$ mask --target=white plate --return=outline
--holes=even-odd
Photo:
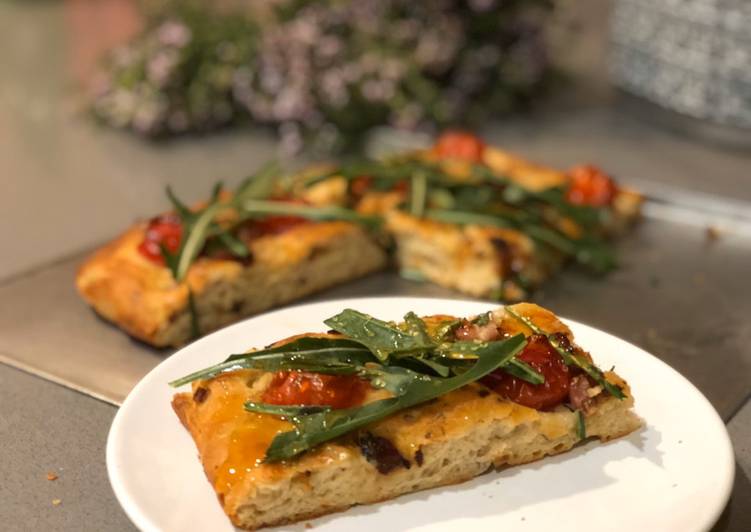
[[[623,530],[697,531],[709,529],[719,516],[728,499],[734,478],[734,457],[724,423],[703,395],[686,379],[658,359],[631,344],[596,329],[567,320],[579,345],[592,352],[597,364],[605,368],[615,365],[619,374],[630,382],[636,401],[636,411],[646,422],[647,427],[625,438],[606,444],[591,442],[563,455],[481,476],[463,484],[411,494],[381,504],[362,506],[312,521],[315,531],[437,530],[513,530],[540,531]],[[327,330],[322,320],[349,306],[384,319],[397,319],[411,309],[418,314],[473,315],[494,307],[489,303],[434,299],[394,297],[340,300],[293,307],[261,315],[216,332],[180,350],[151,371],[130,393],[113,421],[107,444],[107,463],[110,480],[119,502],[133,522],[142,530],[177,531],[182,530],[233,531],[205,477],[192,440],[171,409],[170,400],[174,392],[166,382],[225,359],[227,355],[301,332]],[[287,529],[304,530],[301,524]]]

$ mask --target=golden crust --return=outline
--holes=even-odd
[[[550,254],[542,261],[532,240],[524,234],[512,229],[473,225],[461,226],[413,217],[399,211],[388,213],[386,227],[395,239],[397,259],[400,268],[407,271],[417,271],[431,281],[477,297],[512,300],[517,300],[525,296],[525,288],[541,283],[560,263],[561,258]],[[528,283],[526,287],[519,286],[515,278],[522,275]]]
[[[250,529],[293,522],[345,509],[353,505],[382,501],[413,491],[465,481],[494,467],[525,463],[568,450],[580,441],[577,435],[577,415],[562,406],[546,413],[516,404],[491,393],[480,384],[471,384],[430,402],[407,409],[373,424],[356,434],[347,435],[321,445],[288,462],[254,465],[239,477],[226,474],[243,463],[237,459],[237,443],[243,434],[249,443],[265,432],[258,425],[253,432],[243,432],[244,425],[260,415],[242,411],[244,401],[257,400],[268,382],[267,374],[247,371],[224,375],[211,380],[193,383],[193,395],[185,393],[174,395],[173,408],[195,440],[205,470],[225,511],[235,525]],[[640,426],[641,422],[630,410],[633,400],[626,382],[612,372],[607,377],[622,386],[628,397],[621,401],[600,393],[585,416],[588,436],[607,440],[627,434]],[[357,436],[363,433],[388,440],[405,460],[404,466],[382,474],[363,454],[357,444]],[[568,328],[551,313],[535,305],[523,304],[514,308],[549,331],[571,334]],[[494,319],[503,321],[505,313],[497,312]],[[273,427],[275,431],[290,430],[290,426]],[[513,327],[511,323],[502,323],[503,327]]]
[[[240,318],[340,282],[360,276],[383,267],[386,260],[385,254],[358,226],[345,222],[325,222],[300,225],[280,235],[266,236],[253,241],[249,248],[254,259],[248,267],[231,260],[200,258],[189,269],[185,283],[175,283],[169,270],[144,258],[137,249],[145,234],[146,223],[136,224],[117,239],[96,252],[82,264],[75,279],[79,293],[100,315],[117,324],[133,336],[157,346],[182,344],[190,339],[187,310],[189,290],[193,292],[204,332]],[[335,259],[349,261],[338,268],[330,268]]]

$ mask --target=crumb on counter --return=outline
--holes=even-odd
[[[705,237],[707,242],[714,242],[720,239],[721,235],[721,230],[714,226],[706,226],[705,233]]]
[[[47,473],[46,477],[48,481],[54,481],[58,479],[59,478],[57,474],[53,472],[47,472]]]
[[[55,506],[59,506],[61,503],[62,502],[61,499],[53,499],[52,501],[52,505]]]

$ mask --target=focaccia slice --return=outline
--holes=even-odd
[[[194,316],[190,308],[189,293],[193,293],[193,303],[200,335],[245,317],[381,269],[386,265],[386,254],[365,230],[353,223],[335,221],[301,224],[281,234],[266,235],[249,243],[249,259],[245,261],[200,257],[190,268],[184,281],[177,284],[168,268],[144,257],[138,249],[145,236],[147,222],[137,224],[116,240],[94,253],[79,269],[76,280],[79,293],[98,313],[137,338],[155,346],[179,346],[194,338]]]
[[[273,374],[244,369],[193,383],[192,393],[178,393],[173,399],[173,408],[194,439],[207,476],[228,516],[236,526],[249,529],[289,523],[343,510],[351,506],[387,500],[406,493],[464,481],[498,467],[526,463],[566,451],[582,441],[582,427],[586,427],[586,437],[605,441],[630,433],[642,424],[632,410],[633,400],[627,383],[612,371],[605,374],[607,381],[620,387],[625,398],[619,399],[605,393],[599,385],[576,385],[578,412],[562,404],[546,410],[537,410],[506,399],[477,381],[432,400],[400,411],[353,432],[321,444],[292,459],[271,463],[263,458],[276,434],[292,430],[292,424],[280,417],[243,411],[243,403],[259,401],[274,379]],[[535,305],[523,303],[512,307],[516,313],[529,319],[548,334],[559,333],[573,343],[570,330],[551,313]],[[478,338],[483,338],[491,326],[507,335],[521,332],[527,335],[532,332],[499,309],[491,314],[490,323],[477,328]],[[438,316],[423,318],[428,327],[438,326],[451,317]],[[364,404],[383,398],[385,391],[372,389],[365,398]],[[301,337],[297,336],[274,345],[280,345]],[[326,338],[330,334],[307,335]]]

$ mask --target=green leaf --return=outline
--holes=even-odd
[[[625,395],[619,387],[607,381],[602,371],[594,365],[589,362],[585,357],[578,353],[568,350],[556,339],[555,335],[549,334],[538,326],[530,319],[517,313],[508,307],[504,307],[504,311],[531,329],[534,333],[544,335],[553,347],[561,356],[567,365],[573,365],[580,368],[591,377],[609,393],[619,399],[624,399]]]
[[[212,189],[212,192],[210,197],[209,204],[213,204],[219,201],[223,185],[221,181],[215,183]]]
[[[352,309],[346,309],[339,314],[324,321],[325,324],[340,333],[360,343],[370,349],[377,358],[383,362],[387,361],[392,354],[396,355],[401,354],[405,355],[421,353],[435,346],[429,339],[419,338],[410,334],[403,332],[394,326],[386,322]]]
[[[427,356],[411,356],[400,358],[391,364],[398,364],[422,373],[424,373],[424,368],[428,368],[434,373],[442,377],[448,377],[451,373],[451,367],[445,364]]]
[[[271,161],[265,165],[258,171],[244,180],[237,188],[233,197],[233,203],[239,204],[246,200],[256,199],[257,200],[268,198],[272,193],[278,179],[280,170],[279,165],[277,161]]]
[[[515,356],[526,344],[524,336],[520,334],[500,342],[494,342],[492,348],[487,350],[470,369],[460,375],[448,378],[434,378],[416,374],[408,385],[403,395],[370,403],[360,407],[324,412],[300,417],[293,430],[276,435],[266,453],[266,461],[273,462],[291,458],[319,444],[330,440],[379,420],[401,410],[436,398],[477,380],[505,364]]]
[[[544,376],[533,368],[533,367],[521,360],[514,358],[507,365],[503,367],[503,371],[532,384],[536,385],[543,384],[545,380]]]
[[[198,255],[206,242],[207,235],[207,231],[213,222],[213,218],[223,205],[216,203],[211,205],[202,211],[189,226],[184,228],[187,232],[187,236],[184,236],[176,266],[174,278],[179,282],[183,280],[190,266]]]
[[[265,371],[302,370],[330,374],[352,374],[369,362],[376,360],[368,349],[358,343],[345,339],[320,338],[304,337],[279,347],[264,349],[249,353],[232,355],[223,362],[198,371],[171,382],[170,386],[177,387],[201,379],[209,379],[223,373],[240,369],[256,369]]]
[[[397,396],[403,395],[415,378],[427,377],[420,372],[416,372],[404,367],[388,365],[372,364],[361,368],[357,371],[359,376],[368,380],[373,387],[385,389]]]
[[[178,255],[170,252],[163,243],[160,242],[159,245],[161,255],[165,262],[165,264],[172,274],[173,278],[176,278],[177,267],[177,263]]]
[[[408,334],[414,336],[418,341],[427,346],[433,344],[432,340],[428,334],[425,322],[413,312],[408,312],[404,317],[404,325]]]
[[[187,206],[180,200],[177,197],[170,186],[166,186],[166,192],[167,196],[171,203],[175,211],[178,215],[182,219],[184,224],[189,223],[195,216],[191,209]]]
[[[222,229],[215,237],[220,241],[222,245],[234,255],[238,257],[248,257],[250,254],[247,245],[229,232]]]
[[[425,207],[427,192],[427,178],[424,172],[419,171],[414,173],[411,180],[410,195],[410,214],[418,218],[422,217]]]
[[[362,215],[353,210],[335,206],[319,207],[272,201],[246,200],[238,204],[238,207],[245,216],[278,215],[286,215],[299,216],[307,219],[321,221],[332,221],[339,220],[348,221],[374,227],[380,225],[379,217]]]
[[[586,430],[585,420],[583,412],[581,410],[577,410],[577,431],[578,437],[582,440],[586,439],[587,435]]]
[[[432,340],[436,343],[440,343],[444,342],[449,334],[453,334],[454,330],[462,323],[463,319],[453,319],[445,321],[436,327],[432,334]]]
[[[265,403],[251,402],[247,402],[243,405],[246,411],[273,415],[290,418],[296,418],[300,416],[313,414],[330,411],[332,408],[327,405],[278,405]]]

